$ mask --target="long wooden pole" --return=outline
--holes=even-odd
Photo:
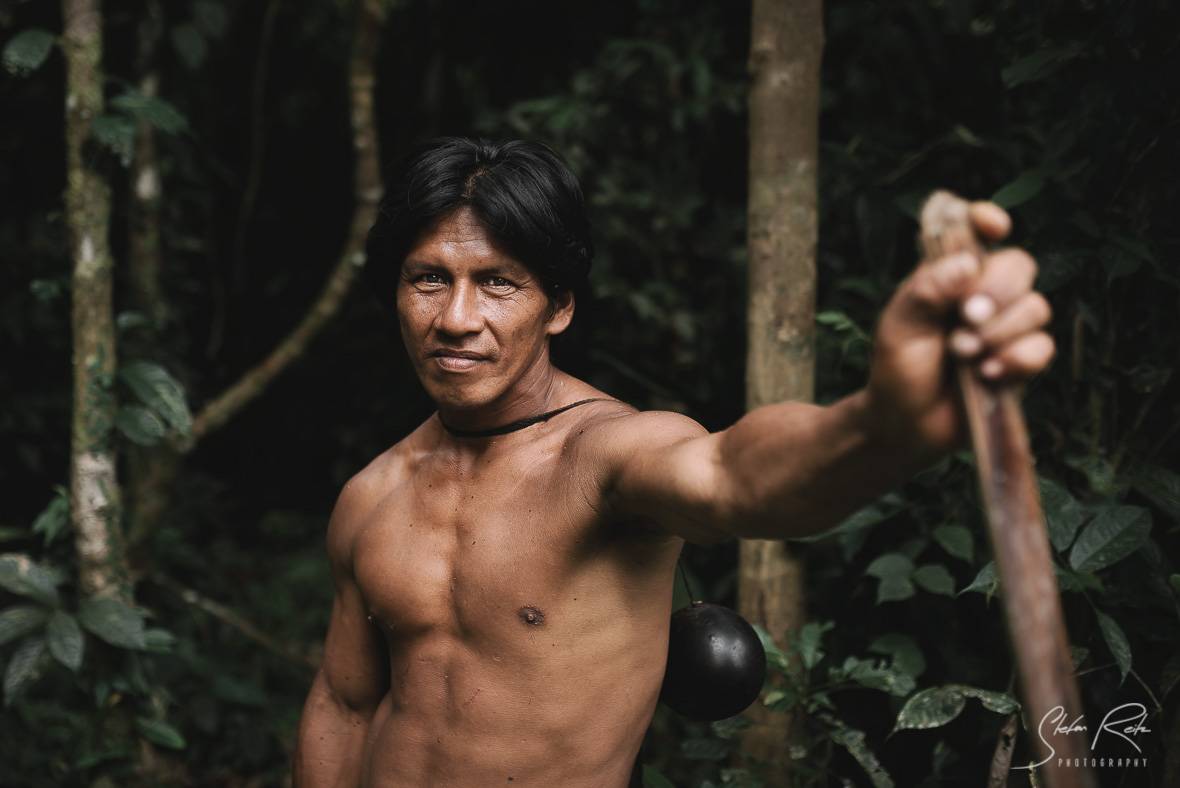
[[[1044,517],[1040,505],[1028,436],[1017,391],[1008,385],[986,383],[969,363],[957,364],[958,381],[976,457],[978,476],[1011,639],[1021,683],[1024,717],[1049,788],[1093,788],[1097,783],[1085,764],[1085,733],[1055,733],[1082,718],[1083,712],[1072,664]],[[921,243],[927,261],[958,251],[983,252],[969,219],[967,201],[942,190],[931,195],[921,211]]]

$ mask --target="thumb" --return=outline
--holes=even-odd
[[[980,271],[980,262],[976,253],[968,251],[961,251],[920,265],[899,289],[896,301],[897,317],[905,322],[944,325],[946,317],[955,312],[961,299],[968,294]]]

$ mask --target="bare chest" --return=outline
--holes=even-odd
[[[375,621],[386,631],[391,643],[407,643],[431,633],[444,633],[484,645],[565,627],[574,617],[571,613],[601,575],[600,564],[608,547],[604,527],[580,479],[562,469],[557,458],[546,455],[525,461],[463,472],[431,465],[401,480],[370,515],[354,546],[353,560],[358,586]]]

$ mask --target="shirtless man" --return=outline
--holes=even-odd
[[[1053,353],[1047,301],[1031,289],[1036,265],[1024,251],[1004,250],[984,257],[953,256],[922,267],[902,284],[879,318],[871,376],[865,388],[827,407],[786,401],[756,409],[717,434],[676,413],[639,411],[551,365],[548,340],[568,327],[591,254],[580,190],[557,156],[535,143],[490,144],[452,138],[411,159],[392,187],[370,237],[368,271],[397,313],[406,350],[437,412],[346,483],[331,514],[326,542],[336,590],[322,664],[305,703],[294,762],[295,786],[615,788],[625,787],[658,698],[665,663],[675,564],[685,540],[706,544],[734,538],[785,538],[823,530],[962,442],[964,430],[944,368],[951,353],[977,360],[984,376],[1024,380],[1046,367]],[[995,205],[980,204],[971,212],[978,230],[994,240],[1007,234],[1009,218]]]

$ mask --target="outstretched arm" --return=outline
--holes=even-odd
[[[592,444],[605,455],[604,498],[617,513],[638,517],[694,542],[712,542],[734,537],[784,538],[821,532],[964,441],[965,430],[948,366],[955,356],[973,361],[987,379],[1023,380],[1041,371],[1053,356],[1053,342],[1043,329],[1049,318],[1049,305],[1032,287],[1037,266],[1024,251],[1009,249],[985,256],[953,255],[921,267],[902,283],[882,313],[877,331],[870,379],[865,388],[827,407],[795,402],[777,403],[754,409],[724,431],[711,434],[691,419],[671,413],[651,412],[618,417],[596,428]],[[1007,215],[994,205],[974,205],[972,219],[985,237],[1001,238],[1010,226]]]
[[[332,514],[328,530],[327,547],[335,585],[335,594],[322,661],[306,700],[299,728],[293,767],[293,783],[296,788],[352,787],[362,784],[365,745],[372,717],[388,687],[388,668],[379,634],[368,620],[364,602],[352,573],[351,548],[360,492],[350,487],[351,481],[341,494]]]

